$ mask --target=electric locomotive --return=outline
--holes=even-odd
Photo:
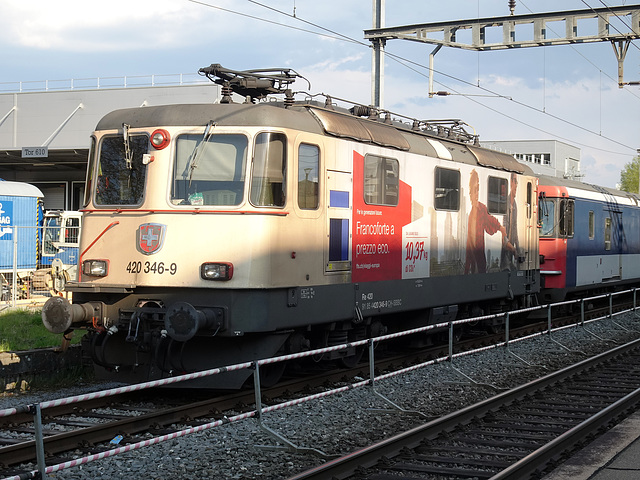
[[[51,331],[89,330],[82,340],[99,374],[125,381],[141,381],[366,338],[394,330],[530,305],[539,288],[537,179],[511,156],[478,147],[478,137],[467,132],[460,121],[431,122],[397,116],[362,105],[341,108],[329,96],[321,103],[308,94],[298,102],[289,87],[299,75],[291,70],[232,71],[213,64],[200,71],[222,87],[222,99],[212,104],[149,106],[113,111],[100,120],[92,137],[84,203],[78,281],[66,284],[73,295],[73,304],[60,297],[50,299],[42,310],[43,323]],[[239,388],[251,372],[238,370],[195,382],[191,385]],[[325,358],[352,364],[361,353],[352,348]],[[285,95],[283,101],[259,101],[275,94]],[[279,366],[269,372],[272,380],[282,373]],[[234,102],[234,94],[244,97],[244,103]]]
[[[639,282],[640,276],[640,199],[638,195],[565,179],[550,177],[539,177],[540,246],[542,287],[541,302],[558,302],[585,292],[596,293]]]

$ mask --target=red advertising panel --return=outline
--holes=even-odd
[[[352,258],[352,281],[357,282],[401,279],[403,268],[403,227],[411,222],[411,187],[398,179],[394,183],[392,165],[386,171],[384,164],[380,178],[380,188],[388,190],[386,194],[379,196],[368,194],[369,202],[365,198],[365,188],[375,188],[375,179],[365,181],[365,160],[363,156],[354,151],[353,156],[353,203]],[[386,159],[375,157],[383,163]],[[388,158],[389,163],[394,161]],[[366,182],[371,183],[365,187]]]

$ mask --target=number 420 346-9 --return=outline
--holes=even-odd
[[[158,274],[162,275],[166,273],[174,276],[177,272],[177,264],[175,263],[168,264],[168,265],[163,262],[135,261],[130,261],[126,268],[127,272],[135,274],[142,273],[147,273]]]

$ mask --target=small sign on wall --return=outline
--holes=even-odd
[[[22,147],[22,158],[44,158],[48,157],[48,147]]]

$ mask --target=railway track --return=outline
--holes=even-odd
[[[640,339],[630,343],[433,421],[295,476],[294,480],[330,478],[342,479],[353,478],[364,480],[457,478],[498,479],[528,479],[551,467],[565,455],[636,408],[640,402]]]
[[[48,408],[42,411],[43,439],[48,465],[64,462],[74,457],[99,453],[115,448],[110,441],[120,435],[123,437],[122,444],[133,443],[145,437],[169,434],[188,426],[194,426],[223,418],[227,411],[248,412],[255,407],[255,395],[252,389],[226,394],[212,393],[210,397],[188,402],[183,396],[169,396],[161,389],[155,389],[95,398]],[[33,414],[28,411],[18,414],[0,418],[0,478],[26,473],[32,466],[27,470],[19,468],[20,464],[34,463],[36,459],[35,431]],[[350,369],[334,369],[301,378],[289,378],[270,388],[262,390],[262,400],[268,403],[272,398],[290,399],[302,392],[344,381],[350,378],[365,375],[366,366],[358,366]],[[388,368],[411,358],[393,356],[378,363],[380,368]],[[193,396],[202,397],[206,396],[196,392]]]
[[[112,449],[110,441],[121,434],[124,438],[123,443],[134,443],[138,439],[172,433],[177,430],[176,424],[193,426],[222,418],[223,412],[233,409],[237,411],[250,411],[255,399],[253,391],[238,392],[226,395],[218,395],[194,402],[178,402],[174,399],[167,402],[176,404],[167,406],[166,395],[147,391],[122,394],[115,397],[98,398],[78,403],[69,404],[43,410],[44,444],[49,464],[60,463],[79,454],[88,455]],[[16,465],[35,461],[36,448],[34,438],[33,416],[28,412],[0,419],[0,478],[17,474]],[[309,377],[290,379],[262,392],[265,400],[276,397],[290,399],[300,392],[331,383],[342,382],[357,376],[366,377],[367,364],[350,369],[330,370]],[[423,351],[376,360],[376,369],[384,371],[409,363],[420,363],[426,359],[446,356],[446,347],[434,347]],[[474,338],[458,342],[459,349],[469,349],[492,342],[490,337]],[[513,330],[514,336],[545,327],[541,324]],[[4,430],[12,432],[10,436],[3,435]],[[498,333],[493,335],[498,340],[502,334]],[[22,439],[16,439],[16,433],[21,434]]]

